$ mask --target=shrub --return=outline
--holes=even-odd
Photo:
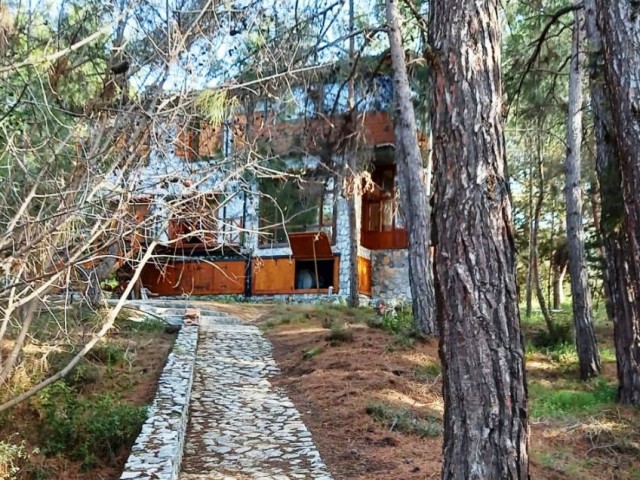
[[[413,316],[410,310],[403,310],[397,311],[393,310],[392,313],[383,315],[377,315],[374,317],[369,317],[367,320],[367,325],[372,328],[379,328],[392,334],[406,336],[413,336],[415,332],[414,331]]]
[[[87,354],[87,358],[101,363],[107,366],[116,366],[122,364],[125,359],[126,350],[123,345],[111,342],[103,342],[95,345]]]
[[[552,333],[547,329],[540,329],[534,332],[530,341],[533,346],[539,348],[552,348],[563,345],[574,343],[573,330],[572,324],[568,322],[562,322],[555,321]]]
[[[41,391],[33,402],[43,421],[44,452],[49,455],[66,454],[71,460],[80,460],[86,465],[90,465],[99,460],[112,464],[118,451],[133,442],[146,418],[146,408],[132,406],[119,401],[111,395],[104,394],[89,398],[79,397],[65,382],[58,382]]]
[[[25,450],[24,443],[18,444],[19,445],[4,441],[0,441],[0,479],[15,478],[16,474],[20,471],[20,465],[27,457]]]
[[[83,357],[78,363],[66,376],[64,382],[68,385],[78,390],[82,390],[85,386],[94,384],[100,380],[102,376],[102,371],[98,366],[89,361],[87,357]],[[49,355],[49,368],[51,373],[56,373],[66,367],[76,354],[77,350],[61,351],[54,352]]]
[[[329,335],[325,338],[330,344],[335,345],[343,343],[349,343],[354,341],[354,336],[353,332],[351,328],[347,328],[343,322],[339,321],[335,321],[332,326]]]

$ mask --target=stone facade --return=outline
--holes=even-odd
[[[396,250],[387,250],[371,251],[372,273],[372,297],[405,302],[411,302],[411,294],[409,274],[408,249],[398,249]]]
[[[158,382],[158,389],[153,403],[148,412],[148,417],[132,449],[120,479],[149,479],[178,480],[188,418],[188,411],[192,387],[198,337],[198,326],[183,326]]]
[[[149,164],[140,175],[139,184],[135,187],[153,198],[150,211],[153,219],[151,234],[162,243],[168,244],[170,209],[167,199],[178,197],[193,191],[214,191],[221,196],[220,201],[224,206],[218,213],[219,220],[241,219],[243,226],[242,242],[238,254],[245,257],[259,257],[268,258],[292,255],[291,249],[285,245],[272,248],[263,248],[258,244],[260,196],[257,183],[244,180],[236,171],[227,171],[225,160],[232,152],[231,141],[233,134],[226,126],[221,139],[223,148],[217,157],[204,160],[187,160],[176,154],[175,139],[178,135],[177,128],[167,126],[151,148]],[[372,296],[408,300],[410,296],[406,250],[371,251],[359,245],[358,255],[371,260],[372,268]],[[349,211],[347,198],[337,193],[334,198],[336,203],[335,216],[335,241],[332,247],[333,255],[339,255],[338,288],[339,297],[348,298],[350,294],[350,272],[351,268]],[[272,296],[256,296],[255,301],[289,301],[303,302],[325,300],[325,295],[292,294]],[[311,154],[286,160],[288,166],[302,166],[309,170],[319,167],[320,159]],[[362,203],[359,196],[356,200],[356,223],[360,226],[362,215]],[[217,236],[222,245],[230,234],[226,232]],[[335,157],[335,162],[340,164],[346,161],[344,157]],[[372,117],[373,124],[382,120]],[[383,129],[380,133],[391,135],[388,131]],[[242,300],[244,296],[238,295],[237,299]]]

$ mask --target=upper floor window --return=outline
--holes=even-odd
[[[404,219],[400,207],[400,203],[396,186],[395,175],[395,165],[378,166],[372,173],[372,179],[375,185],[374,190],[363,195],[362,234],[362,245],[371,249],[407,248],[407,240]]]
[[[320,179],[307,178],[263,179],[260,183],[259,216],[260,220],[260,245],[263,247],[288,245],[288,233],[324,231],[329,238],[333,238],[335,227],[335,181],[333,177]]]

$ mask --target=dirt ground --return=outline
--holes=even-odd
[[[303,314],[288,318],[279,309],[252,318],[262,323],[266,334],[273,344],[275,358],[282,371],[275,383],[286,390],[303,415],[325,462],[337,479],[372,480],[440,478],[441,473],[442,437],[437,428],[426,433],[401,431],[391,421],[381,420],[372,406],[383,404],[390,412],[408,412],[412,419],[436,419],[440,426],[443,410],[441,377],[437,342],[416,343],[412,346],[401,345],[390,333],[360,323],[352,324],[353,342],[331,346],[327,339],[326,311],[301,307]],[[537,479],[640,479],[640,412],[632,408],[623,408],[609,401],[581,415],[532,419],[530,444],[531,476]],[[566,376],[571,388],[582,389],[571,383],[576,374],[575,369],[562,367],[544,355],[531,354],[528,358],[528,377],[530,384],[560,385]],[[615,379],[615,364],[610,360],[604,364],[605,378],[613,383]],[[297,307],[286,307],[291,313]]]
[[[119,328],[114,329],[104,341],[120,351],[125,351],[124,361],[111,365],[106,365],[95,359],[91,360],[92,365],[97,366],[97,375],[95,379],[83,386],[78,395],[88,397],[110,392],[118,400],[134,406],[143,406],[151,403],[155,395],[158,380],[177,334],[165,332],[161,326],[154,331]],[[48,457],[43,454],[42,420],[30,402],[24,402],[0,417],[0,441],[7,441],[16,445],[22,444],[28,457],[22,461],[22,471],[16,476],[4,477],[21,479],[102,480],[119,478],[129,453],[130,446],[117,452],[114,460],[107,462],[100,461],[96,464],[87,468],[83,466],[81,461],[71,460],[63,455]]]

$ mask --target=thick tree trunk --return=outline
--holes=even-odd
[[[386,8],[394,82],[396,155],[397,176],[400,189],[400,194],[408,237],[409,255],[409,278],[412,296],[414,322],[417,330],[424,337],[436,335],[435,316],[435,297],[430,256],[430,206],[428,201],[426,181],[422,158],[418,144],[415,116],[408,79],[400,27],[400,21],[396,0],[386,0]]]
[[[505,148],[503,127],[500,43],[499,1],[435,0],[431,3],[429,39],[434,80],[432,124],[434,143],[437,245],[436,254],[438,317],[441,338],[440,355],[443,366],[443,393],[445,405],[444,453],[443,479],[528,479],[528,434],[523,342],[521,335],[515,276],[515,251],[511,220],[511,209],[505,167]]]
[[[636,16],[635,39],[631,28],[632,1],[585,0],[588,36],[592,55],[590,77],[591,99],[595,116],[596,148],[596,166],[602,203],[600,230],[606,255],[606,268],[605,286],[608,314],[613,321],[619,386],[617,398],[619,402],[640,405],[640,305],[637,300],[640,292],[637,225],[638,209],[629,186],[632,180],[628,179],[623,183],[622,172],[627,176],[634,173],[628,162],[638,165],[639,149],[635,148],[635,157],[629,154],[631,140],[624,140],[635,135],[635,145],[640,141],[638,133],[639,123],[626,124],[624,120],[638,104],[640,94],[637,90],[640,59],[640,53],[637,48],[639,31]],[[629,90],[629,82],[635,79],[636,88],[633,94]],[[602,37],[601,32],[605,32],[606,38]],[[626,9],[626,15],[620,15]]]
[[[352,194],[348,199],[349,224],[350,228],[350,246],[349,250],[350,260],[350,291],[349,302],[352,307],[357,308],[359,305],[359,287],[358,256],[359,234],[360,226],[357,220],[357,210],[356,202],[360,199],[359,190],[356,186],[357,172],[358,167],[355,152],[352,152],[348,161],[348,174],[352,176],[353,182]],[[349,54],[350,68],[354,69],[354,38],[353,34],[354,28],[354,0],[349,0],[349,27],[351,34],[349,41]],[[355,93],[354,76],[352,73],[349,78],[348,87],[348,103],[351,114],[355,119]]]
[[[582,105],[583,101],[582,86],[584,56],[583,52],[584,26],[584,14],[582,10],[575,10],[574,15],[573,37],[569,79],[569,96],[567,130],[567,153],[565,161],[566,184],[565,189],[567,237],[569,260],[569,269],[576,345],[580,369],[580,378],[584,380],[597,376],[600,371],[600,361],[594,329],[591,294],[589,285],[584,244],[584,231],[582,221],[581,157],[582,135]]]

